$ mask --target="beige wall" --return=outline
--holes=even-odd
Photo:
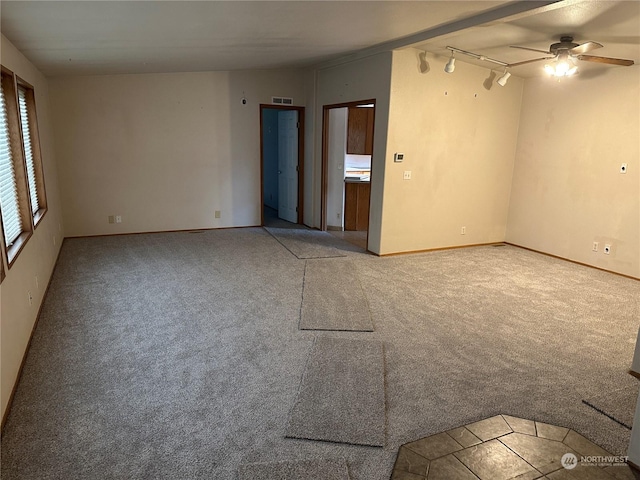
[[[525,83],[506,241],[519,245],[628,275],[640,277],[640,116],[639,78],[637,67],[624,68],[602,66],[596,76],[587,74],[559,82],[544,77],[528,79]],[[627,175],[619,174],[622,162],[629,164]],[[603,254],[604,243],[612,244],[611,255]],[[593,241],[599,242],[599,253],[592,252]]]
[[[293,96],[295,105],[305,105],[303,75],[294,71],[254,71],[102,76],[50,79],[65,226],[68,236],[259,225],[261,216],[259,103],[270,103],[272,96]],[[122,224],[108,224],[108,215],[122,215]],[[217,209],[222,213],[218,220],[214,214]],[[243,96],[248,100],[246,105],[240,104]]]
[[[16,381],[19,368],[61,245],[64,234],[61,217],[57,175],[50,115],[48,85],[44,76],[2,35],[1,42],[1,63],[34,87],[38,125],[48,207],[48,211],[37,227],[33,235],[17,258],[0,286],[0,331],[1,345],[0,368],[1,373],[0,398],[3,418],[14,385]],[[29,306],[28,291],[33,295],[33,303]]]
[[[315,130],[316,96],[316,78],[317,72],[312,69],[307,69],[303,75],[303,80],[306,100],[305,119],[304,168],[304,193],[303,216],[303,223],[308,226],[314,226],[314,206],[316,202],[315,197],[316,195],[314,177],[315,173],[315,142],[316,134]]]
[[[331,109],[329,113],[329,122],[328,131],[330,141],[327,148],[328,152],[327,158],[328,162],[327,195],[327,225],[336,228],[343,229],[343,218],[345,187],[345,162],[347,135],[348,108],[339,108]]]
[[[371,173],[371,194],[368,245],[369,250],[375,253],[380,252],[380,234],[382,222],[383,188],[385,177],[385,160],[387,129],[389,118],[389,99],[391,72],[391,52],[386,52],[355,61],[317,71],[316,82],[317,87],[314,118],[316,127],[314,148],[315,155],[313,183],[314,181],[313,226],[319,227],[321,220],[321,175],[323,106],[372,99],[376,100],[373,149]]]
[[[494,83],[487,90],[485,83],[491,74],[491,70],[461,62],[457,62],[455,73],[448,74],[443,71],[447,58],[428,55],[429,70],[425,73],[420,72],[419,50],[407,49],[393,52],[391,95],[386,155],[386,170],[384,186],[384,208],[382,214],[382,237],[380,254],[503,241],[505,236],[511,182],[516,145],[523,80],[513,76],[504,88]],[[395,152],[405,153],[404,163],[394,163],[393,158]],[[403,171],[411,171],[411,180],[403,180]],[[462,226],[466,227],[466,235],[461,235]]]

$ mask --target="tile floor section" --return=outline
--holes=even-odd
[[[580,461],[585,457],[610,457],[609,453],[579,434],[570,429],[505,415],[500,415],[408,443],[400,447],[390,480],[505,480],[509,479],[528,480],[540,479],[557,480],[632,480],[640,477],[627,465],[595,464]],[[565,454],[574,454],[577,460],[573,468],[566,468],[560,463]]]
[[[367,248],[367,231],[342,231],[328,230],[328,234],[329,233],[338,238],[340,238],[350,243],[360,247],[366,250]]]

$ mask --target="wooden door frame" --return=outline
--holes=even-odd
[[[321,231],[327,231],[327,200],[328,178],[328,141],[329,113],[330,109],[356,107],[362,105],[374,104],[374,118],[373,119],[375,131],[375,113],[376,99],[363,100],[337,104],[323,105],[322,137],[322,159],[321,188]],[[373,170],[373,160],[372,162],[370,180]],[[369,207],[370,212],[371,197],[370,195]],[[368,228],[367,230],[367,242],[368,240]],[[373,158],[373,150],[372,152],[372,160]]]
[[[297,214],[297,223],[301,225],[303,220],[304,192],[304,117],[305,107],[299,106],[259,104],[260,130],[260,196],[259,200],[261,221],[259,225],[264,226],[264,204],[263,200],[264,190],[264,180],[263,123],[263,109],[270,109],[288,111],[297,111],[298,113],[298,191]]]

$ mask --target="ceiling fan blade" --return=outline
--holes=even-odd
[[[598,56],[584,55],[579,55],[576,57],[580,60],[593,62],[600,63],[616,65],[625,66],[630,66],[634,64],[634,60],[621,59],[605,57]]]
[[[586,53],[599,48],[601,48],[604,46],[602,44],[595,42],[589,41],[570,49],[567,53],[574,55],[578,55]]]
[[[527,47],[517,46],[513,46],[513,45],[509,47],[511,48],[515,48],[520,49],[537,52],[540,53],[550,54],[552,52],[536,49]]]
[[[543,57],[530,60],[523,61],[515,63],[509,64],[505,67],[509,68],[527,64],[550,59],[554,59],[555,57],[551,56],[553,57]]]

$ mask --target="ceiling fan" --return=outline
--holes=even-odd
[[[585,61],[615,65],[630,66],[634,64],[633,60],[622,59],[589,55],[585,54],[604,46],[599,43],[590,41],[580,44],[574,43],[572,36],[561,36],[558,43],[551,44],[548,51],[520,46],[511,46],[511,48],[515,48],[547,54],[552,56],[542,57],[530,60],[509,64],[508,67],[512,67],[531,63],[544,60],[553,60],[555,64],[549,64],[545,65],[545,71],[551,75],[559,77],[573,75],[578,70],[574,59]]]

